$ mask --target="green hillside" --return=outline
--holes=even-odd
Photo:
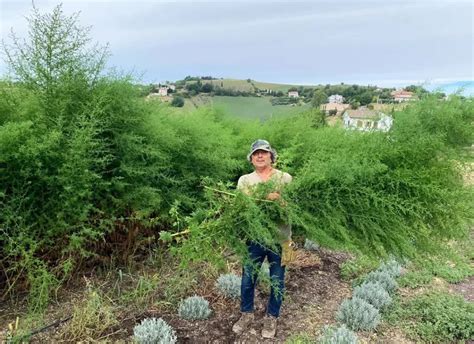
[[[309,105],[294,106],[286,105],[277,105],[273,106],[270,102],[271,97],[241,97],[217,96],[212,98],[214,107],[224,110],[225,112],[239,117],[250,118],[257,118],[264,119],[274,117],[289,115],[307,108]]]
[[[271,97],[242,97],[220,96],[214,96],[214,97],[199,95],[185,100],[184,110],[191,111],[204,106],[210,106],[222,110],[227,114],[243,118],[253,119],[257,118],[262,119],[267,119],[273,117],[287,116],[295,113],[303,111],[309,108],[308,104],[296,106],[284,105],[277,105],[273,106],[270,102]]]
[[[297,87],[313,88],[316,86],[307,86],[287,84],[283,84],[263,82],[253,80],[249,79],[245,80],[235,79],[215,79],[213,80],[201,80],[202,84],[209,83],[213,85],[213,86],[240,91],[249,92],[253,92],[257,88],[262,90],[267,89],[275,91],[279,91],[286,92],[289,88]],[[186,84],[197,83],[193,80],[191,81],[186,81]]]

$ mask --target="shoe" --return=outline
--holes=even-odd
[[[278,318],[268,315],[263,319],[263,323],[262,336],[264,338],[274,338],[274,337],[276,333],[277,323],[277,319]]]
[[[232,331],[237,334],[240,334],[248,328],[249,324],[253,322],[254,320],[254,313],[252,312],[243,312],[241,315],[240,319],[233,325]]]

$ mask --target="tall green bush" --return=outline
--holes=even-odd
[[[235,161],[234,143],[230,129],[217,120],[218,114],[209,110],[186,114],[145,102],[129,77],[106,72],[103,68],[108,49],[89,44],[88,30],[79,26],[77,14],[66,16],[59,5],[49,14],[41,14],[35,8],[29,20],[30,36],[25,42],[12,35],[12,44],[4,46],[7,60],[13,72],[8,81],[0,83],[1,93],[7,96],[0,100],[0,201],[2,209],[0,216],[0,250],[2,261],[8,268],[4,273],[13,281],[19,275],[28,279],[32,291],[62,280],[84,256],[99,255],[102,245],[91,245],[112,231],[145,228],[150,232],[173,224],[175,217],[188,215],[203,202],[201,180],[207,176],[227,181],[242,164]],[[35,273],[39,265],[45,273]],[[173,208],[176,215],[169,215]]]

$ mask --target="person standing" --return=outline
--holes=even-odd
[[[285,268],[282,264],[282,245],[277,245],[277,252],[250,240],[247,244],[251,262],[243,265],[241,288],[241,317],[233,326],[233,332],[240,334],[244,332],[254,320],[254,299],[257,274],[265,258],[267,258],[270,266],[271,292],[263,324],[262,337],[267,338],[272,338],[276,335],[277,323],[282,303],[284,288]],[[259,139],[252,144],[247,159],[254,167],[254,172],[239,177],[237,189],[251,196],[254,188],[260,183],[273,182],[277,186],[275,190],[267,195],[267,199],[273,201],[279,200],[281,188],[292,181],[292,176],[273,167],[277,157],[276,152],[266,140]],[[291,241],[291,228],[289,224],[279,224],[280,237],[274,239],[279,243]]]

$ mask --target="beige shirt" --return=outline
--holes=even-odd
[[[249,196],[252,192],[252,190],[257,184],[265,182],[255,171],[251,173],[241,176],[238,181],[237,188]],[[276,182],[279,186],[281,188],[292,181],[292,176],[289,174],[273,168],[273,173],[268,181],[272,181]],[[291,238],[291,225],[287,224],[281,224],[279,225],[281,236],[282,241],[287,240]]]

